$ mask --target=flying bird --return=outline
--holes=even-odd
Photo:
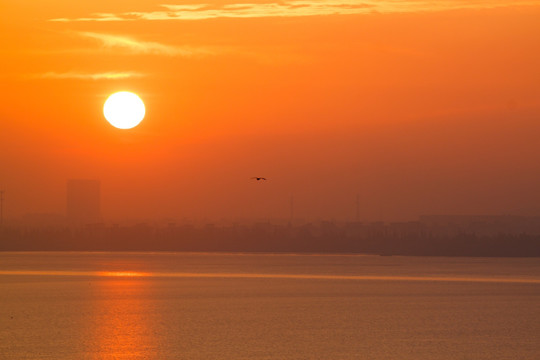
[[[256,179],[257,181],[264,180],[268,180],[266,178],[262,177],[253,177],[250,179]]]

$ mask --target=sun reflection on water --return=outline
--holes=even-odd
[[[142,272],[126,271],[103,271],[97,273],[97,276],[108,277],[146,277],[151,276],[151,274]]]
[[[134,279],[144,277],[145,273],[124,271],[107,271],[99,273],[102,277],[97,281],[93,283],[94,298],[92,327],[88,329],[92,340],[90,345],[93,349],[88,352],[99,355],[95,360],[104,358],[113,359],[143,359],[145,354],[151,354],[157,352],[156,345],[154,323],[147,299],[150,295],[151,282]]]

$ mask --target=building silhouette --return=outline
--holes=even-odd
[[[99,222],[101,221],[100,200],[100,182],[97,180],[75,179],[67,181],[67,220],[72,225],[81,225]]]

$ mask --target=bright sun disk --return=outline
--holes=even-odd
[[[103,112],[105,117],[110,124],[115,127],[121,129],[130,129],[138,125],[143,119],[145,115],[145,105],[138,95],[131,92],[124,91],[111,94],[104,103]]]

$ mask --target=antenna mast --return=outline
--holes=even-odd
[[[294,217],[294,199],[293,195],[291,195],[290,200],[290,222],[292,222]]]
[[[356,199],[356,222],[359,222],[360,216],[360,198],[359,194],[357,194]]]
[[[0,227],[3,226],[3,208],[4,194],[4,190],[0,190]]]

